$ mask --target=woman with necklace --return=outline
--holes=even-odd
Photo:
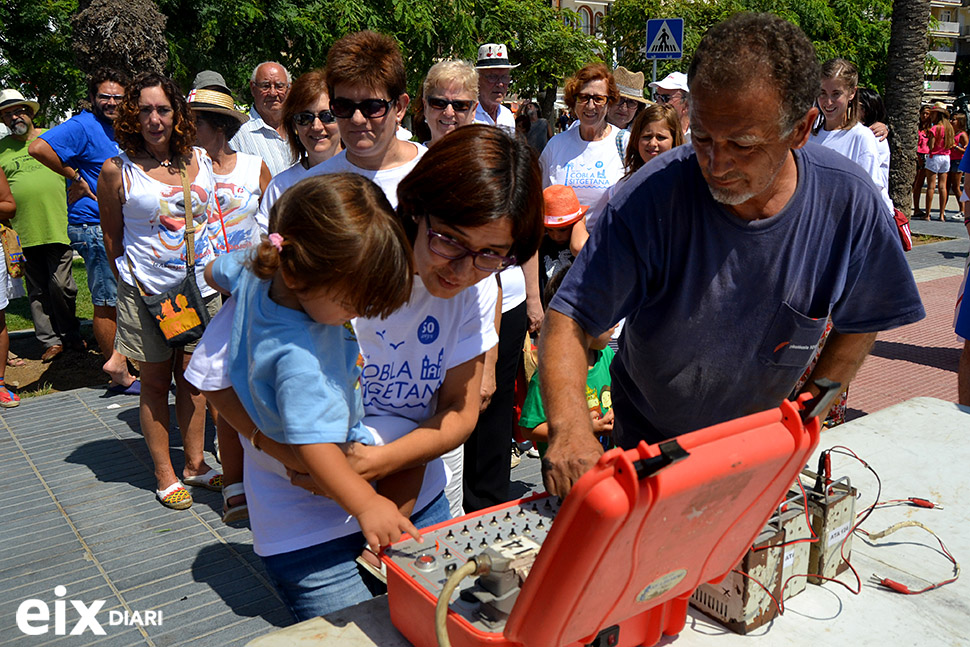
[[[176,349],[168,347],[156,321],[143,302],[140,293],[159,294],[176,287],[192,269],[202,296],[211,315],[219,308],[219,295],[203,281],[203,268],[215,255],[206,231],[207,214],[214,191],[213,165],[203,149],[192,147],[196,132],[184,98],[171,80],[156,74],[142,73],[128,86],[115,123],[115,135],[123,154],[104,162],[97,191],[106,250],[118,280],[116,349],[140,364],[142,386],[139,411],[140,425],[155,467],[156,497],[166,508],[185,509],[192,505],[192,498],[182,483],[221,491],[222,475],[205,464],[203,453],[204,397],[184,379],[184,370],[196,344],[192,343]],[[183,441],[185,461],[181,481],[174,471],[169,451],[169,423],[168,392],[174,375],[176,387],[176,414]],[[193,268],[187,268],[188,239],[193,239]],[[188,201],[183,186],[183,177],[188,186]]]

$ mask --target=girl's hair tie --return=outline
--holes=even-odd
[[[276,248],[278,252],[282,251],[283,240],[284,240],[282,235],[274,232],[269,234],[268,237],[269,242]]]

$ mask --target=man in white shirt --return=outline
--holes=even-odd
[[[274,176],[294,163],[286,139],[286,131],[282,122],[283,103],[289,90],[291,82],[290,74],[281,64],[274,62],[263,62],[256,66],[250,79],[250,89],[253,99],[253,105],[249,113],[250,118],[230,141],[230,145],[234,150],[259,156],[263,159]]]
[[[511,79],[510,70],[519,66],[510,64],[506,44],[488,43],[480,47],[476,67],[479,73],[479,100],[474,122],[501,127],[510,135],[515,136],[515,122],[513,112],[501,104],[507,96]]]

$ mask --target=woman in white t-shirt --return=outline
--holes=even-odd
[[[823,63],[821,84],[817,102],[821,115],[810,136],[810,141],[834,150],[860,165],[871,178],[879,190],[888,214],[892,214],[893,206],[888,194],[888,177],[883,175],[880,164],[880,154],[875,135],[860,122],[859,100],[857,96],[858,84],[858,70],[854,64],[844,59],[836,58]]]
[[[593,206],[599,204],[602,196],[625,175],[624,159],[630,131],[620,129],[607,123],[608,109],[619,100],[620,95],[609,68],[602,64],[590,64],[581,69],[566,82],[565,101],[578,117],[579,126],[565,131],[549,140],[540,158],[540,165],[543,170],[543,187],[558,184],[573,187],[580,204]],[[571,236],[578,250],[589,236],[585,221],[578,221]]]
[[[346,452],[353,467],[368,480],[382,480],[401,470],[427,464],[421,491],[414,491],[413,521],[419,528],[450,518],[443,491],[447,474],[438,456],[460,445],[471,432],[478,415],[485,351],[495,344],[494,312],[497,296],[494,272],[535,254],[542,229],[540,171],[528,147],[492,127],[472,125],[445,136],[397,186],[399,216],[411,240],[418,277],[408,304],[385,319],[357,320],[354,325],[364,359],[361,384],[367,425],[383,445],[351,445]],[[336,512],[332,501],[290,484],[284,466],[299,469],[288,448],[261,437],[259,451],[244,440],[246,489],[255,548],[288,606],[300,620],[324,614],[367,599],[371,595],[354,562],[365,545],[353,518]],[[246,438],[253,436],[251,423],[244,419],[229,419]],[[237,416],[242,412],[223,403],[221,408]]]

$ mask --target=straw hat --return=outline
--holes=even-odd
[[[497,43],[488,43],[481,46],[478,51],[478,59],[476,65],[476,69],[513,69],[520,66],[510,64],[506,45]]]
[[[625,98],[632,99],[647,105],[651,103],[644,98],[643,93],[645,78],[643,72],[638,72],[634,73],[621,65],[613,71],[613,76],[620,95]]]
[[[580,204],[573,188],[562,185],[552,185],[543,190],[544,210],[544,226],[550,228],[562,228],[573,224],[583,217],[589,208]]]
[[[249,120],[249,116],[236,110],[231,95],[217,90],[201,89],[192,89],[186,99],[188,105],[192,110],[211,112],[226,115],[236,118],[240,123],[244,123]]]
[[[938,112],[942,113],[947,116],[949,116],[949,111],[946,105],[942,101],[937,101],[931,105],[930,110],[932,112]]]
[[[28,106],[31,110],[34,116],[39,109],[39,103],[31,100],[26,100],[22,94],[18,91],[13,89],[5,89],[0,92],[0,110],[19,105],[23,105]]]

